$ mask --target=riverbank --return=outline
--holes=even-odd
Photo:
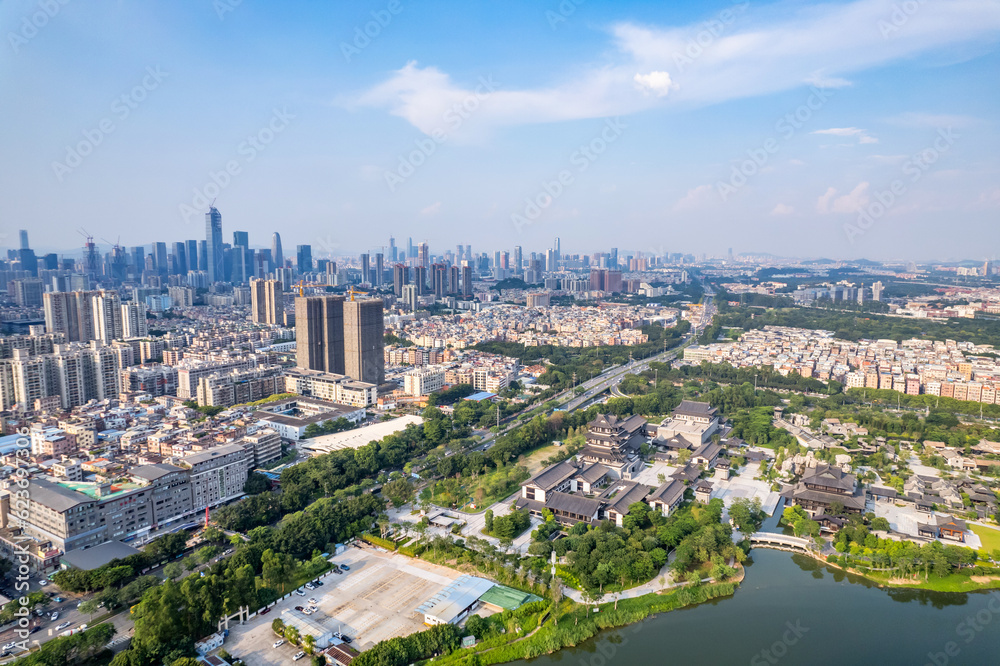
[[[474,647],[461,649],[435,660],[436,665],[452,666],[469,665],[485,666],[536,657],[576,646],[594,637],[601,631],[637,623],[650,617],[687,607],[691,607],[716,599],[733,595],[738,585],[735,581],[705,585],[687,586],[661,594],[652,594],[594,605],[582,605],[565,598],[557,604],[553,613],[551,608],[541,613],[541,624],[523,637],[510,640],[509,636],[499,636],[482,642]]]
[[[808,557],[824,565],[867,580],[881,588],[906,588],[947,593],[970,593],[1000,589],[1000,569],[996,570],[996,575],[983,575],[985,576],[953,574],[943,577],[928,575],[927,580],[922,580],[920,575],[904,578],[852,566],[843,564],[819,553],[797,552],[802,556]]]
[[[993,631],[999,615],[995,594],[954,594],[902,588],[881,588],[874,583],[802,555],[773,550],[755,549],[747,566],[747,578],[733,596],[650,617],[635,625],[603,632],[576,647],[514,663],[509,666],[547,666],[658,663],[737,664],[808,664],[812,666],[837,666],[872,663],[901,664],[943,663],[946,655],[950,664],[993,664],[1000,649],[1000,633]]]

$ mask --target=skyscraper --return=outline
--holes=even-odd
[[[250,279],[251,299],[251,313],[253,322],[277,325],[283,323],[283,303],[282,282],[275,280]]]
[[[370,276],[369,271],[369,254],[365,253],[360,255],[361,273],[361,282],[364,284],[371,284]]]
[[[340,296],[299,296],[295,300],[296,350],[296,363],[298,367],[332,373],[344,374],[344,299]]]
[[[354,379],[379,385],[384,382],[384,305],[380,298],[343,302],[343,333],[344,373]]]
[[[206,250],[207,258],[206,267],[209,283],[224,281],[224,253],[222,235],[222,217],[220,212],[212,205],[206,215]]]
[[[434,263],[431,268],[431,272],[433,284],[433,293],[436,298],[442,298],[446,292],[446,271],[447,267],[443,264]]]
[[[418,247],[418,266],[422,266],[426,268],[430,266],[429,255],[429,245],[425,242],[421,242]]]
[[[194,240],[187,240],[185,243],[187,266],[187,271],[198,270],[199,261],[198,256],[198,241]]]
[[[254,275],[253,260],[253,254],[249,247],[249,237],[248,232],[242,231],[234,231],[233,236],[232,259],[232,281],[236,284],[241,284],[245,283]]]
[[[417,288],[417,295],[423,295],[426,293],[427,283],[427,268],[422,266],[415,267],[414,276],[414,282]]]
[[[608,266],[610,268],[616,271],[619,265],[618,252],[618,248],[611,248],[611,252],[609,257]]]
[[[23,230],[19,230],[20,249],[25,250],[30,248],[27,230],[21,229]]]
[[[280,234],[278,232],[274,232],[272,236],[272,246],[271,250],[272,260],[276,268],[284,268],[284,259],[282,251],[282,247]]]
[[[396,263],[398,260],[398,250],[396,246],[394,237],[390,236],[389,241],[389,257],[391,262]]]
[[[375,257],[375,261],[373,281],[374,286],[381,286],[383,282],[384,262],[384,258],[382,253],[376,253]]]
[[[466,296],[473,296],[472,272],[473,273],[471,265],[466,265],[462,267],[462,293]]]
[[[297,245],[297,267],[300,274],[310,272],[313,270],[313,265],[311,251],[311,245]]]
[[[560,237],[555,237],[554,242],[553,248],[555,255],[556,260],[561,259],[561,241]]]
[[[409,284],[409,267],[402,263],[398,263],[394,265],[393,276],[394,293],[398,297],[402,297],[403,293],[403,286]]]
[[[165,242],[155,242],[153,245],[153,255],[156,272],[162,276],[165,276],[169,274],[169,268],[167,247]]]
[[[207,272],[207,264],[208,258],[207,241],[203,240],[198,241],[198,270],[205,271]]]
[[[449,287],[448,292],[455,295],[461,294],[459,281],[460,273],[460,267],[456,265],[450,266],[449,277]]]
[[[186,254],[186,244],[183,242],[174,242],[172,246],[172,250],[174,258],[174,274],[178,274],[185,275],[189,269]]]
[[[131,248],[131,262],[134,268],[135,276],[140,279],[145,269],[145,251],[143,246],[136,246]]]
[[[513,269],[516,275],[520,275],[523,268],[523,252],[522,247],[518,245],[514,247],[513,258]]]

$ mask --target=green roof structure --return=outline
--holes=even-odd
[[[479,598],[482,603],[502,608],[506,610],[513,610],[527,603],[541,600],[540,596],[518,590],[502,585],[496,584]]]

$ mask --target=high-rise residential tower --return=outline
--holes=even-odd
[[[366,300],[348,301],[343,303],[344,374],[356,380],[381,385],[384,381],[384,307],[382,299],[364,299]]]
[[[296,365],[302,368],[334,373],[344,374],[344,298],[339,296],[299,296],[295,300],[296,352]]]
[[[250,279],[251,301],[252,322],[279,325],[283,323],[283,302],[282,283],[277,280]]]

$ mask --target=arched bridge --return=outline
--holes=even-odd
[[[783,550],[788,550],[798,552],[811,552],[813,545],[811,540],[809,539],[768,532],[758,532],[750,536],[751,545],[755,547],[768,548]]]

